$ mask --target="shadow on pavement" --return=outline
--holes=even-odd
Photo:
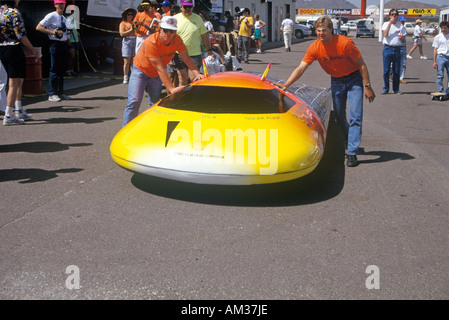
[[[359,164],[378,163],[396,160],[398,159],[403,160],[409,160],[416,159],[413,157],[406,153],[397,152],[381,151],[375,151],[365,152],[364,148],[360,148],[359,151],[359,155],[370,155],[377,156],[379,157],[375,159],[363,160],[359,160]]]
[[[28,126],[31,125],[54,124],[63,124],[74,123],[95,124],[100,123],[117,119],[118,118],[110,117],[107,117],[103,118],[56,118],[44,119],[33,121],[28,121],[26,125]]]
[[[98,97],[80,98],[71,98],[70,101],[79,101],[86,100],[84,101],[99,100],[126,100],[129,98],[126,96],[109,96],[105,97]]]
[[[46,170],[35,168],[19,169],[21,168],[15,168],[11,169],[0,170],[0,182],[13,181],[17,181],[22,184],[29,183],[41,182],[49,180],[58,177],[58,174],[65,173],[75,173],[84,170],[80,168],[70,168],[55,170]]]
[[[82,147],[94,145],[90,143],[63,144],[59,142],[53,142],[37,141],[35,142],[27,142],[15,144],[4,145],[0,145],[0,153],[23,152],[36,153],[40,153],[57,152],[67,150],[71,147]]]
[[[345,152],[342,132],[334,121],[330,121],[324,156],[315,170],[308,175],[298,179],[281,183],[261,185],[239,186],[204,185],[174,181],[148,176],[137,173],[133,175],[131,181],[134,186],[142,191],[160,196],[180,200],[208,204],[234,206],[263,206],[267,207],[274,206],[290,206],[301,205],[325,201],[338,195],[341,191],[344,184],[345,168],[344,164]]]
[[[52,106],[54,107],[38,108],[34,108],[26,109],[33,114],[42,113],[50,113],[54,112],[67,113],[77,112],[81,111],[95,109],[99,107],[93,107],[73,106]]]

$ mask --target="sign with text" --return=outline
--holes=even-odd
[[[437,9],[430,9],[432,8],[426,9],[421,9],[418,8],[414,9],[408,9],[408,15],[436,15],[437,13]]]
[[[300,9],[298,10],[298,14],[303,15],[324,15],[324,9],[311,9],[307,8],[309,9]]]
[[[128,8],[136,8],[143,1],[139,0],[88,0],[87,15],[106,17],[120,18],[123,11]]]
[[[327,15],[334,15],[338,14],[351,15],[352,11],[352,9],[326,9]]]
[[[212,6],[211,11],[211,12],[216,13],[223,13],[223,0],[210,0]]]

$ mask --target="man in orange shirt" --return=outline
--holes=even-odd
[[[203,78],[203,76],[189,56],[185,46],[180,36],[176,34],[177,26],[177,22],[175,18],[168,16],[162,19],[159,32],[154,33],[145,40],[134,59],[134,63],[129,82],[128,93],[128,102],[124,114],[123,127],[138,115],[141,102],[146,88],[148,88],[148,98],[150,107],[159,100],[162,89],[162,84],[164,84],[168,92],[172,93],[176,90],[169,78],[165,69],[167,64],[171,61],[177,51],[183,60],[194,75],[196,80]]]
[[[162,17],[155,9],[156,4],[150,3],[150,1],[144,0],[141,4],[144,10],[143,12],[138,12],[133,21],[136,28],[136,53],[140,48],[143,42],[150,34],[155,33],[158,29],[158,21],[153,22],[153,19],[157,19],[160,21]]]
[[[172,5],[170,1],[166,0],[160,4],[163,12],[163,16],[170,16],[171,14],[170,10],[171,12]]]
[[[331,19],[327,16],[322,16],[315,23],[317,35],[318,39],[310,45],[303,59],[299,65],[292,73],[286,82],[280,86],[284,91],[302,76],[306,69],[317,59],[325,72],[331,75],[331,87],[334,111],[347,141],[347,167],[353,167],[358,165],[357,155],[361,140],[362,132],[363,104],[363,92],[370,103],[376,98],[374,92],[371,86],[368,70],[360,52],[351,39],[347,37],[333,34],[333,24]],[[348,102],[349,108],[349,124],[346,116],[346,102]]]

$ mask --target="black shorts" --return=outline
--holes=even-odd
[[[6,71],[9,78],[21,78],[26,79],[26,61],[25,56],[22,49],[20,45],[13,45],[11,46],[0,46],[0,59]]]
[[[187,66],[179,55],[179,54],[176,53],[172,61],[172,62],[174,66],[174,70],[180,70],[185,69],[188,67]],[[202,64],[202,59],[201,55],[196,55],[198,56],[190,56],[190,57],[193,61],[199,70],[201,68]]]

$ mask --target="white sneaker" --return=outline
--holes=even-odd
[[[48,100],[54,102],[59,102],[61,101],[61,97],[60,99],[57,95],[52,95],[50,96],[49,96]]]
[[[6,115],[3,119],[3,125],[6,126],[15,125],[19,125],[24,124],[24,120],[20,119],[19,119],[15,116],[7,117]]]
[[[129,77],[128,76],[124,76],[123,83],[124,84],[128,84],[129,82]]]
[[[71,100],[71,97],[68,96],[64,94],[62,94],[58,97],[62,100]]]
[[[28,120],[32,118],[32,115],[27,113],[24,109],[19,109],[21,110],[16,110],[14,111],[15,115],[18,119]]]
[[[411,59],[413,59],[413,57],[409,55],[407,55],[406,58]]]
[[[425,56],[421,56],[420,59],[422,60],[426,60],[429,58]]]

